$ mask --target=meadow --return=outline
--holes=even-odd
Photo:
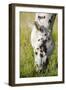
[[[35,71],[34,62],[34,56],[33,49],[30,42],[31,32],[32,31],[28,24],[28,23],[32,23],[34,21],[35,17],[35,13],[21,12],[20,13],[20,25],[19,23],[20,27],[19,29],[20,31],[20,78],[25,77],[39,77],[44,76],[42,77],[47,76],[57,76],[58,74],[58,58],[57,60],[58,56],[58,18],[56,15],[55,23],[54,21],[52,36],[54,43],[55,44],[54,49],[51,56],[49,56],[49,60],[48,65],[46,69],[47,70],[45,70],[41,72],[37,72]]]

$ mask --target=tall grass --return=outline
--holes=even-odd
[[[32,23],[34,21],[35,17],[35,13],[30,13],[20,12],[20,29],[19,27],[20,33],[20,75],[21,79],[23,77],[33,77],[48,76],[56,76],[58,73],[58,61],[57,56],[58,58],[57,54],[58,50],[57,52],[58,46],[58,20],[56,15],[56,17],[54,25],[53,30],[52,36],[55,44],[54,49],[52,54],[49,58],[49,62],[46,70],[42,72],[39,73],[35,72],[34,63],[34,55],[32,47],[30,42],[31,30],[28,25],[28,23]]]

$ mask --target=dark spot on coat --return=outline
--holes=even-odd
[[[38,16],[39,19],[42,17]]]
[[[40,39],[37,40],[40,41]]]
[[[44,35],[46,36],[48,34],[45,33]]]
[[[40,31],[43,32],[43,30],[44,29],[40,28]]]
[[[50,40],[50,37],[48,37],[48,40]]]
[[[43,40],[43,44],[46,45],[47,40]]]
[[[40,45],[40,49],[44,46]]]
[[[43,38],[40,39],[43,40]]]
[[[47,40],[43,41],[42,47],[43,45],[43,50],[46,54],[47,52],[46,41]]]
[[[48,22],[51,23],[52,22],[50,18]]]
[[[45,20],[45,15],[44,18]]]
[[[40,26],[40,30],[43,34],[44,28],[44,26]]]
[[[36,55],[39,53],[35,52]]]
[[[43,57],[43,54],[40,53],[40,57]]]
[[[40,48],[40,52],[43,52],[42,48],[41,50]]]
[[[53,17],[54,16],[51,16],[51,20]]]
[[[44,46],[43,51],[45,51],[45,53],[47,53],[47,49],[46,46]]]
[[[39,50],[39,48],[36,49]]]

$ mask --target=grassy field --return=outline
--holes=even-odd
[[[57,54],[58,50],[57,52],[58,46],[58,20],[56,15],[56,17],[53,29],[53,31],[52,35],[55,45],[52,55],[49,57],[49,62],[46,70],[42,72],[39,73],[35,72],[34,63],[34,56],[32,47],[30,42],[31,28],[29,28],[28,23],[32,23],[34,21],[35,17],[35,13],[20,13],[20,75],[21,79],[23,77],[33,77],[48,76],[54,76],[58,75],[58,63],[57,59],[58,55],[57,57],[58,53]]]

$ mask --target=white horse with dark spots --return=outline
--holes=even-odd
[[[31,44],[33,48],[34,52],[35,63],[36,71],[39,72],[43,70],[44,69],[46,69],[48,62],[48,56],[51,55],[52,52],[54,47],[54,43],[52,37],[53,25],[56,15],[57,14],[45,13],[36,13],[34,24],[33,29],[32,27],[31,38]]]

